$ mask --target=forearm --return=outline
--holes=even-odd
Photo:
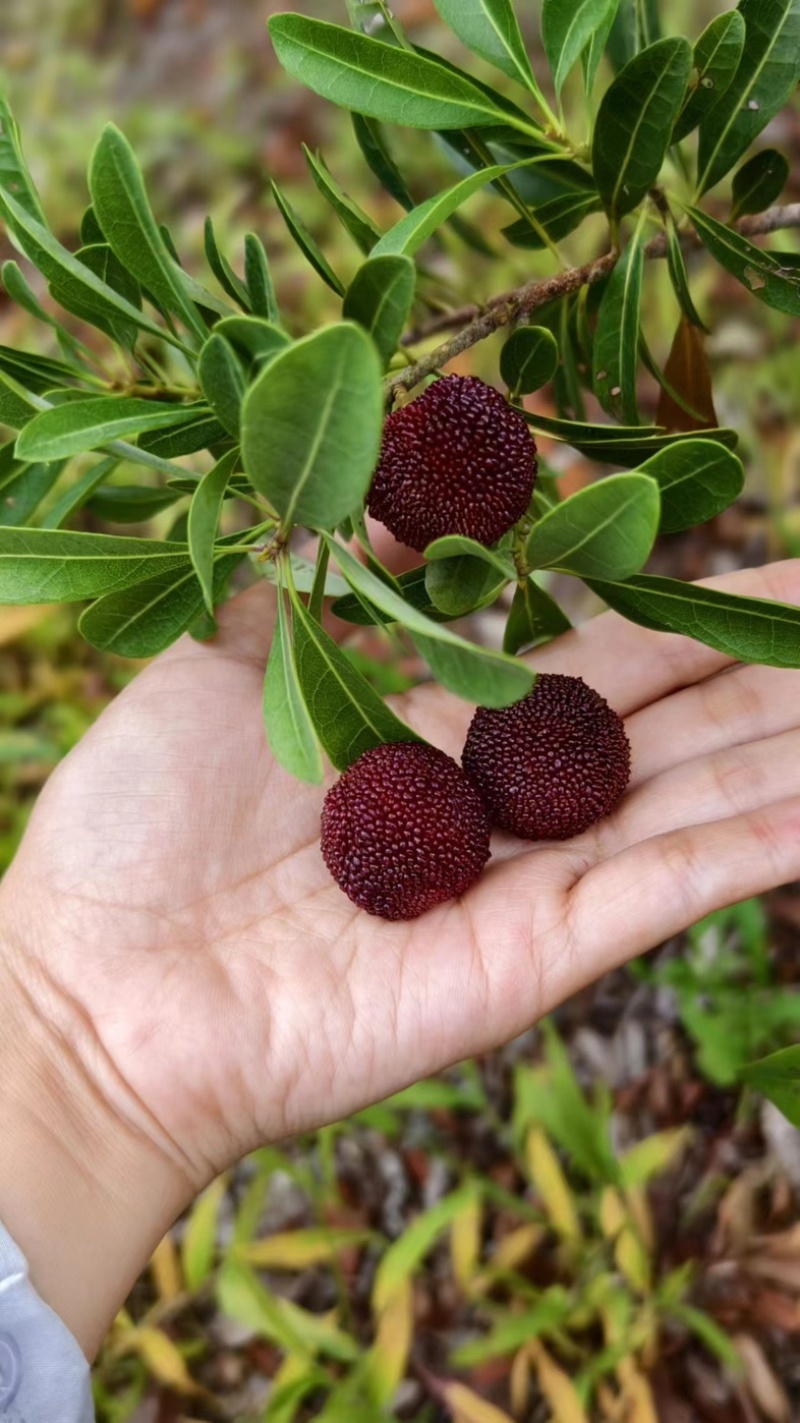
[[[33,1286],[69,1327],[89,1359],[96,1353],[113,1318],[162,1235],[185,1203],[188,1189],[170,1162],[114,1115],[71,1037],[68,1017],[55,1001],[55,991],[33,986],[19,970],[21,949],[0,938],[0,1206],[0,1220],[27,1258]],[[0,902],[0,937],[4,932]]]

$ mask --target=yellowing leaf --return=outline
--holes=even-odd
[[[527,1345],[519,1349],[513,1360],[509,1377],[509,1390],[512,1413],[516,1417],[521,1416],[527,1408],[530,1390],[530,1382],[531,1362],[529,1350]]]
[[[389,1403],[405,1374],[413,1338],[414,1326],[414,1301],[412,1280],[408,1278],[400,1283],[380,1313],[375,1341],[367,1357],[366,1369],[370,1395],[377,1406],[383,1408]]]
[[[478,1265],[480,1253],[482,1219],[483,1215],[481,1199],[476,1197],[467,1201],[464,1207],[454,1220],[451,1231],[451,1256],[454,1276],[459,1285],[466,1289]]]
[[[627,1423],[660,1423],[649,1381],[636,1368],[631,1359],[620,1362],[618,1373],[623,1386],[621,1415]]]
[[[171,1339],[160,1330],[153,1328],[138,1328],[123,1338],[116,1349],[119,1354],[137,1353],[146,1365],[148,1370],[158,1382],[188,1396],[195,1396],[201,1391],[189,1374],[183,1357]]]
[[[150,1261],[150,1269],[154,1284],[159,1297],[163,1301],[170,1301],[175,1299],[182,1293],[183,1287],[181,1268],[174,1240],[171,1234],[167,1234],[158,1245]]]
[[[373,1307],[380,1312],[388,1302],[400,1283],[413,1275],[442,1232],[449,1228],[461,1212],[465,1204],[478,1193],[478,1187],[471,1182],[444,1198],[409,1224],[399,1238],[386,1250],[376,1273],[372,1297]]]
[[[556,1231],[567,1240],[578,1241],[581,1237],[580,1225],[569,1186],[557,1156],[544,1132],[536,1126],[529,1130],[526,1142],[526,1152],[529,1175],[543,1202],[546,1211]]]
[[[442,1395],[446,1404],[451,1411],[454,1423],[513,1423],[510,1415],[484,1399],[461,1383],[454,1382],[443,1386]]]
[[[600,1208],[600,1222],[604,1235],[614,1243],[615,1260],[621,1272],[637,1291],[644,1293],[649,1289],[651,1277],[650,1261],[642,1240],[631,1222],[631,1215],[614,1187],[607,1187],[602,1194]]]
[[[668,1169],[687,1146],[692,1132],[685,1127],[657,1132],[638,1143],[621,1158],[620,1171],[623,1184],[628,1187],[645,1184]]]
[[[535,1366],[540,1389],[551,1409],[555,1423],[590,1423],[573,1383],[537,1340],[532,1340],[528,1347]]]
[[[371,1232],[314,1228],[278,1234],[240,1246],[236,1251],[236,1258],[261,1268],[292,1271],[304,1269],[315,1265],[329,1263],[335,1259],[339,1251],[350,1246],[361,1244],[372,1238]]]
[[[518,1228],[507,1235],[499,1242],[491,1257],[491,1266],[499,1270],[514,1270],[526,1261],[539,1245],[545,1233],[542,1227],[532,1222]]]
[[[227,1188],[227,1178],[221,1175],[196,1200],[184,1229],[181,1248],[183,1270],[188,1288],[192,1291],[199,1289],[210,1273],[215,1251],[218,1213]]]

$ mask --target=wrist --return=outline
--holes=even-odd
[[[27,1258],[34,1287],[70,1328],[88,1357],[93,1357],[114,1317],[163,1234],[193,1194],[186,1177],[150,1140],[112,1109],[91,1062],[101,1051],[77,1006],[68,1004],[52,983],[44,982],[6,935],[8,927],[0,918],[0,1220]]]

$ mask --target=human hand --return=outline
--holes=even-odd
[[[625,718],[634,763],[631,789],[615,814],[572,842],[536,846],[496,834],[488,869],[466,896],[409,923],[389,924],[358,911],[331,881],[319,852],[320,789],[297,784],[273,762],[263,737],[261,694],[275,594],[264,584],[221,610],[219,636],[206,645],[184,639],[152,663],[108,709],[48,782],[2,892],[4,1000],[33,1043],[28,1072],[13,1063],[17,1102],[30,1098],[32,1069],[47,1135],[60,1138],[61,1179],[73,1182],[67,1224],[62,1190],[39,1193],[39,1216],[62,1215],[61,1236],[77,1259],[89,1230],[95,1245],[85,1293],[77,1303],[64,1286],[65,1254],[32,1259],[42,1290],[90,1350],[168,1222],[215,1173],[261,1142],[334,1120],[454,1061],[507,1040],[596,977],[721,906],[800,876],[800,672],[737,665],[698,643],[634,627],[611,612],[534,654],[536,668],[584,676]],[[429,740],[458,757],[472,711],[439,688],[425,685],[401,700],[400,713]],[[739,593],[800,602],[800,562],[715,579],[715,585]],[[32,1256],[30,1206],[9,1205],[0,1183],[0,1215]],[[42,1134],[28,1130],[32,1176],[41,1177]],[[74,1136],[89,1132],[96,1158],[83,1160]],[[125,1259],[112,1248],[125,1221]]]

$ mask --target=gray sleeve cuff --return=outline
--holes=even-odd
[[[76,1341],[63,1322],[39,1297],[29,1280],[27,1262],[0,1222],[0,1423],[94,1423],[95,1416],[92,1398],[89,1366]]]

